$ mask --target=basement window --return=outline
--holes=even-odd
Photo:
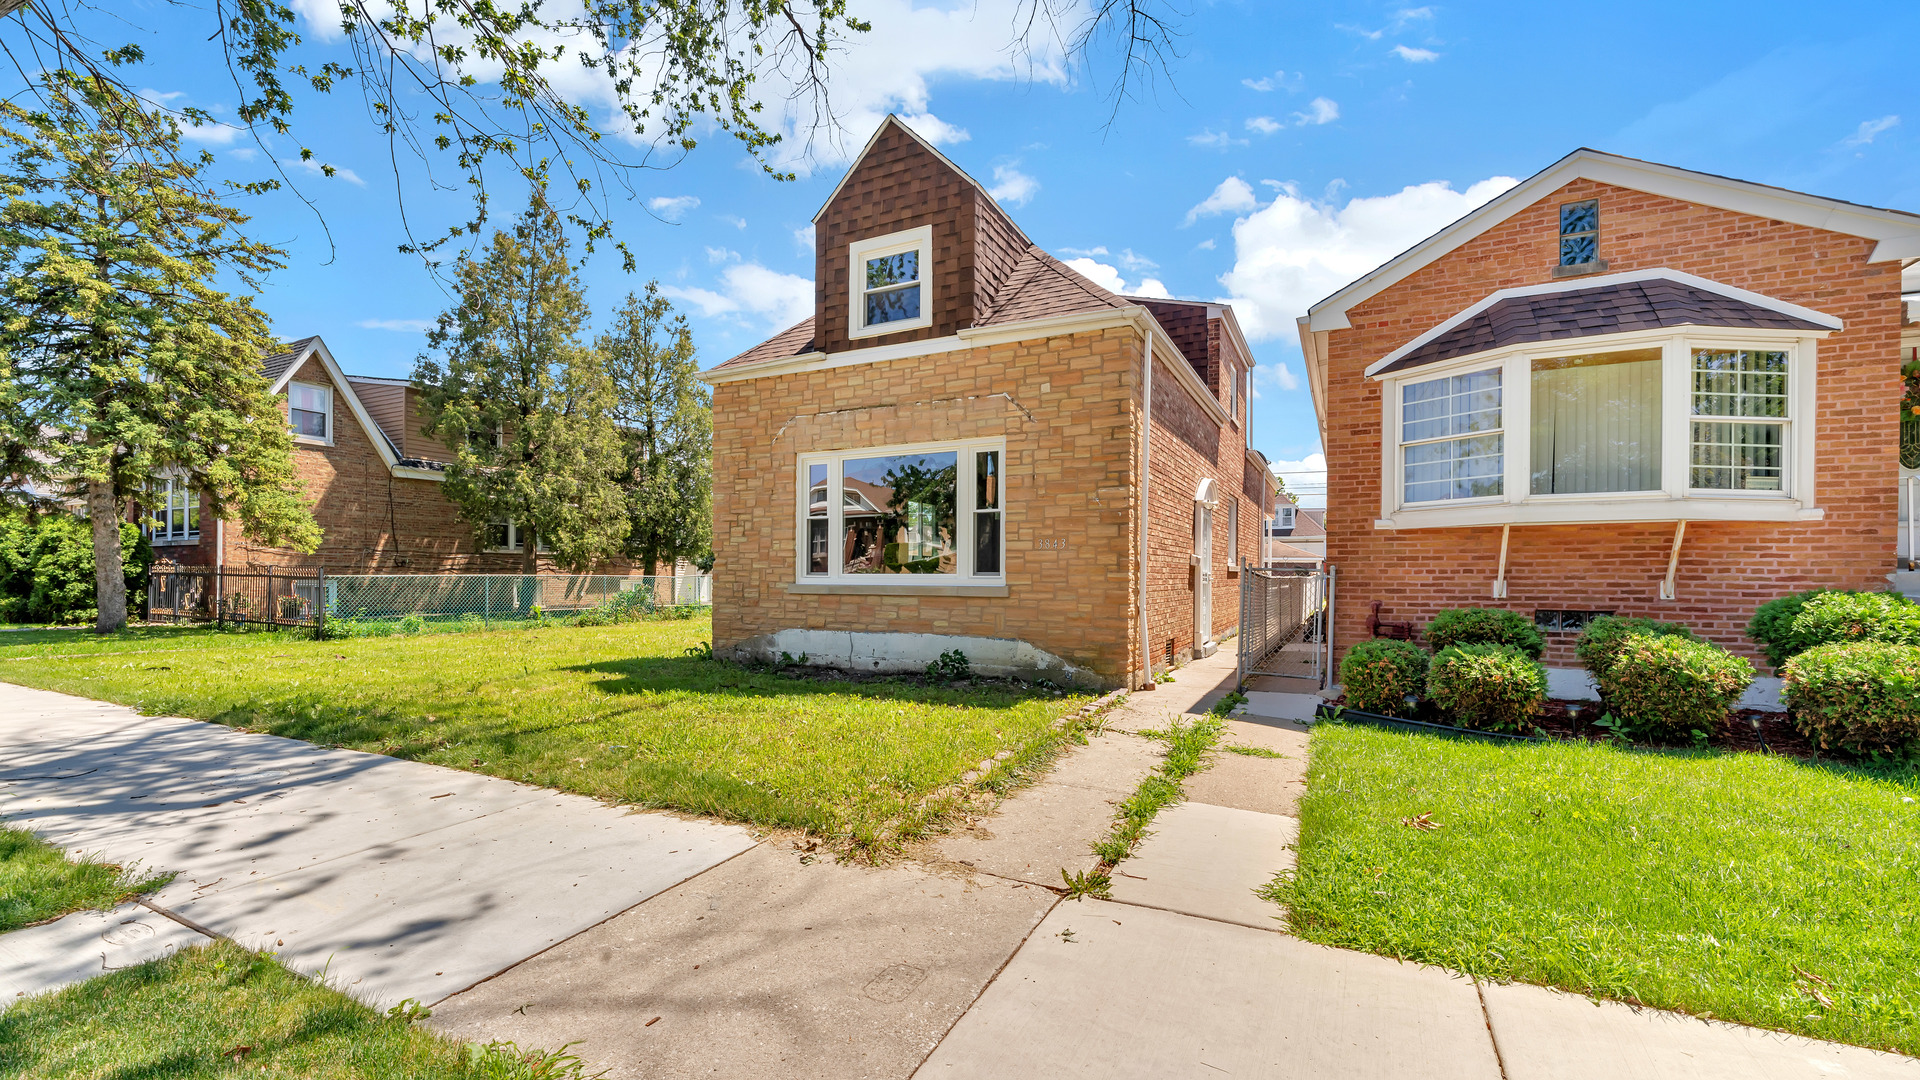
[[[1578,633],[1583,631],[1597,618],[1615,615],[1614,610],[1535,609],[1534,618],[1537,628],[1545,632]]]

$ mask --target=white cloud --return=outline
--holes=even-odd
[[[1416,63],[1433,61],[1438,59],[1439,53],[1427,49],[1407,46],[1403,44],[1396,46],[1391,50],[1393,54],[1406,61]]]
[[[410,333],[424,332],[432,328],[434,323],[426,320],[406,319],[369,319],[356,322],[358,328]]]
[[[1226,132],[1215,132],[1209,129],[1195,135],[1188,136],[1187,141],[1195,147],[1224,150],[1234,146],[1248,146],[1248,141],[1244,139],[1236,139]]]
[[[1865,121],[1860,124],[1854,134],[1843,140],[1842,145],[1851,147],[1872,143],[1877,136],[1899,125],[1901,118],[1897,115],[1888,115],[1875,120]]]
[[[788,327],[814,312],[814,283],[809,279],[773,270],[755,262],[737,262],[729,265],[721,272],[718,290],[664,286],[660,290],[670,298],[691,304],[705,317],[733,316],[741,321],[760,322],[773,329]]]
[[[719,215],[717,219],[724,223],[731,225],[737,229],[743,231],[747,229],[748,223],[744,218],[734,215]]]
[[[1040,184],[1037,179],[1018,170],[1018,161],[993,167],[993,184],[988,193],[998,202],[1016,207],[1025,206],[1039,190]]]
[[[662,196],[649,199],[647,205],[653,213],[670,222],[680,222],[686,214],[702,205],[698,196],[684,195],[670,197]]]
[[[1226,213],[1236,213],[1253,210],[1258,206],[1258,200],[1251,186],[1242,178],[1230,175],[1220,183],[1208,197],[1188,211],[1185,221],[1189,226],[1200,217]]]
[[[1217,244],[1214,238],[1209,238],[1196,245],[1196,249],[1210,251],[1217,249]]]
[[[1276,71],[1270,76],[1242,79],[1242,85],[1254,91],[1263,93],[1284,88],[1286,83],[1286,73],[1282,71]]]
[[[1244,330],[1254,340],[1290,340],[1294,332],[1294,320],[1312,305],[1517,183],[1513,178],[1501,176],[1478,182],[1461,192],[1440,181],[1410,186],[1389,195],[1351,199],[1344,206],[1303,198],[1292,188],[1283,189],[1271,203],[1235,221],[1233,228],[1235,263],[1219,280],[1227,289]]]
[[[252,147],[237,147],[225,151],[226,156],[242,162],[252,162],[257,156],[257,150]]]
[[[795,229],[792,234],[797,247],[808,252],[813,252],[816,248],[815,227],[811,222],[802,227]]]
[[[1109,255],[1109,249],[1103,245],[1090,248],[1084,248],[1062,247],[1055,249],[1062,253],[1075,257],[1094,256],[1104,256]]]
[[[1327,485],[1327,464],[1324,454],[1316,452],[1298,460],[1278,460],[1270,463],[1271,471],[1281,477],[1287,488],[1303,507],[1317,509],[1323,507]]]
[[[1338,119],[1340,114],[1337,103],[1325,97],[1317,97],[1308,104],[1306,111],[1293,114],[1294,118],[1301,126],[1322,125]]]
[[[328,178],[326,172],[327,166],[317,159],[308,159],[291,158],[280,160],[279,164],[288,169],[305,171],[317,177]],[[339,166],[331,166],[333,173],[332,179],[340,179],[359,187],[366,187],[365,182],[351,169]]]
[[[1285,125],[1267,116],[1259,116],[1250,118],[1245,121],[1245,126],[1247,130],[1259,132],[1264,135],[1270,135],[1283,129]]]
[[[184,118],[177,121],[182,138],[187,141],[214,147],[228,146],[246,132],[247,128],[215,122],[210,122],[196,125]]]
[[[1160,298],[1172,298],[1165,285],[1158,279],[1146,277],[1131,285],[1126,282],[1117,267],[1085,257],[1067,260],[1065,264],[1102,287],[1116,294]]]
[[[1369,30],[1362,27],[1344,24],[1336,24],[1336,29],[1345,30],[1369,40],[1377,40],[1390,33],[1398,32],[1414,22],[1432,20],[1435,13],[1433,8],[1428,5],[1416,8],[1406,8],[1398,10],[1387,26],[1377,30]]]

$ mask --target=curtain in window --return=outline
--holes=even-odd
[[[1661,349],[1655,348],[1534,360],[1532,367],[1531,436],[1531,494],[1554,494],[1647,491],[1661,488]]]

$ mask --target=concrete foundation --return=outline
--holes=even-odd
[[[790,629],[753,637],[721,652],[726,658],[746,662],[775,662],[785,656],[808,663],[861,672],[888,673],[919,673],[944,653],[957,650],[966,655],[973,671],[986,676],[1036,681],[1093,689],[1112,689],[1111,681],[1090,670],[1074,666],[1058,656],[1020,640],[939,634]]]

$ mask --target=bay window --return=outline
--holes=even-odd
[[[1813,421],[1816,338],[1803,332],[1690,328],[1604,335],[1579,342],[1536,342],[1406,370],[1385,378],[1384,403],[1389,436],[1383,457],[1383,526],[1711,519],[1788,521],[1814,517]]]
[[[1004,571],[1004,444],[998,441],[874,448],[802,456],[799,465],[799,581],[855,583],[893,577],[929,584],[955,583],[977,578],[996,584]]]

